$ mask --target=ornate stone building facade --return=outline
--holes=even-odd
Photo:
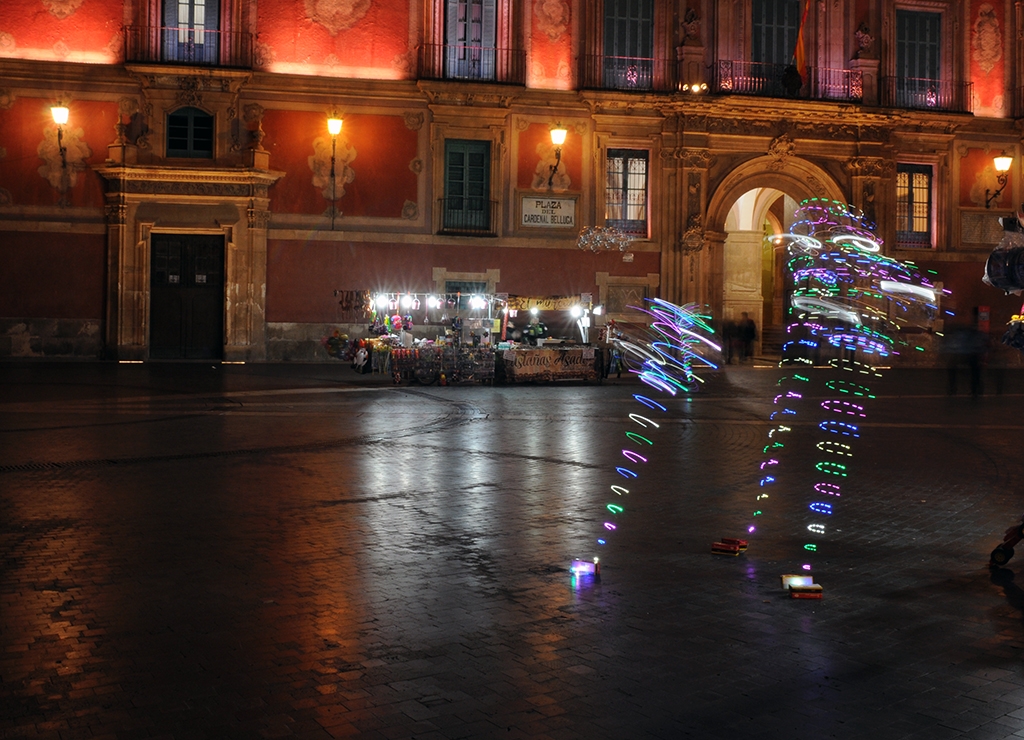
[[[993,334],[1018,306],[980,283],[983,261],[1000,236],[998,220],[1024,200],[1024,3],[1019,0],[728,0],[260,0],[53,0],[19,0],[0,11],[0,357],[208,358],[229,360],[316,359],[321,338],[340,326],[359,329],[363,291],[398,294],[466,290],[539,297],[590,294],[613,315],[639,296],[708,303],[719,320],[750,312],[769,331],[782,324],[786,295],[780,256],[766,236],[788,227],[796,201],[823,196],[857,205],[876,223],[887,253],[931,269],[952,293],[947,308],[962,321],[979,305],[990,306]],[[578,249],[581,228],[614,225],[633,236],[628,251]],[[1013,157],[1007,176],[994,171],[994,155]],[[56,124],[51,107],[67,107],[68,122]],[[553,144],[552,128],[566,129],[565,143]],[[340,134],[328,132],[330,117],[344,121]]]

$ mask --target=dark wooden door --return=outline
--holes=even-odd
[[[154,234],[151,239],[150,358],[155,359],[220,359],[223,355],[224,280],[224,239],[220,235]]]

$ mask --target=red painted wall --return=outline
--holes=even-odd
[[[334,290],[357,290],[411,292],[429,292],[433,290],[432,267],[442,266],[453,272],[483,272],[489,269],[501,269],[498,291],[529,296],[565,296],[588,292],[598,295],[595,272],[607,272],[614,276],[645,276],[659,271],[660,254],[636,251],[634,263],[623,263],[621,254],[595,254],[573,250],[557,250],[446,245],[433,247],[418,245],[308,242],[269,240],[268,245],[267,320],[273,322],[328,322],[341,320],[339,306],[333,296]]]
[[[273,71],[366,78],[402,79],[412,77],[416,61],[409,56],[409,1],[402,0],[351,0],[347,2],[329,2],[325,0],[260,0],[258,36],[264,68]]]
[[[56,205],[60,198],[59,193],[38,170],[45,162],[40,158],[38,149],[48,133],[57,131],[49,108],[56,101],[36,98],[17,98],[10,109],[0,109],[0,147],[6,148],[6,156],[0,158],[0,186],[10,191],[13,205]],[[90,166],[101,164],[107,159],[107,146],[113,139],[117,113],[117,103],[72,100],[67,104],[70,109],[69,121],[65,128],[69,137],[68,144],[73,147],[73,142],[80,139],[88,146],[92,153],[83,161],[88,167],[76,173],[75,183],[68,191],[70,206],[102,207],[104,203],[102,179],[91,170]]]
[[[20,232],[5,232],[0,250],[0,316],[7,318],[43,318],[102,319],[104,310],[105,235],[93,235]]]
[[[409,129],[400,116],[344,114],[342,136],[355,149],[356,155],[349,165],[355,172],[355,180],[344,185],[345,194],[338,199],[337,207],[344,215],[389,218],[400,218],[405,200],[417,202],[417,175],[409,166],[417,156],[417,132]],[[286,171],[287,175],[271,188],[271,208],[274,212],[287,213],[320,214],[328,209],[329,203],[313,183],[313,173],[308,160],[314,153],[313,142],[318,138],[331,142],[326,126],[326,113],[268,110],[263,117],[264,147],[271,152],[270,164],[273,169]],[[345,147],[339,142],[339,151]]]
[[[968,51],[970,62],[970,78],[973,83],[974,115],[1001,117],[1007,115],[1006,84],[1006,69],[1007,55],[1011,48],[1007,46],[1006,21],[1003,2],[989,0],[972,0],[968,20]]]
[[[970,148],[960,162],[959,204],[963,207],[983,207],[985,203],[985,192],[986,188],[994,192],[999,186],[996,180],[993,158],[1002,152],[998,149]],[[1012,187],[1008,185],[996,200],[991,203],[993,208],[1012,208]]]
[[[551,141],[550,132],[551,127],[558,122],[553,120],[550,124],[544,123],[533,124],[519,134],[519,151],[517,167],[517,188],[530,189],[536,173],[541,173],[544,177],[544,184],[541,190],[546,190],[547,178],[550,172],[549,166],[554,164],[554,146]],[[569,132],[563,145],[559,171],[563,169],[569,176],[571,182],[567,190],[575,192],[582,190],[582,157],[583,139],[568,124],[563,122]]]
[[[0,4],[0,31],[10,35],[9,45],[5,44],[4,55],[17,58],[99,63],[115,62],[122,58],[123,50],[121,30],[123,20],[123,0],[47,0],[52,12],[39,0],[3,0]]]
[[[528,84],[532,87],[567,90],[573,88],[572,41],[571,28],[572,18],[571,3],[567,0],[540,0],[531,4],[531,24],[529,40],[530,50],[528,77]]]

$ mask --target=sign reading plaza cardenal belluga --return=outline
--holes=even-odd
[[[542,197],[522,195],[521,200],[521,226],[526,227],[561,228],[576,229],[576,198]]]

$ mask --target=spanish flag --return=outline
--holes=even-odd
[[[811,0],[804,0],[804,5],[800,23],[793,57],[795,66],[804,81],[808,81],[808,75],[804,35],[804,31]]]

